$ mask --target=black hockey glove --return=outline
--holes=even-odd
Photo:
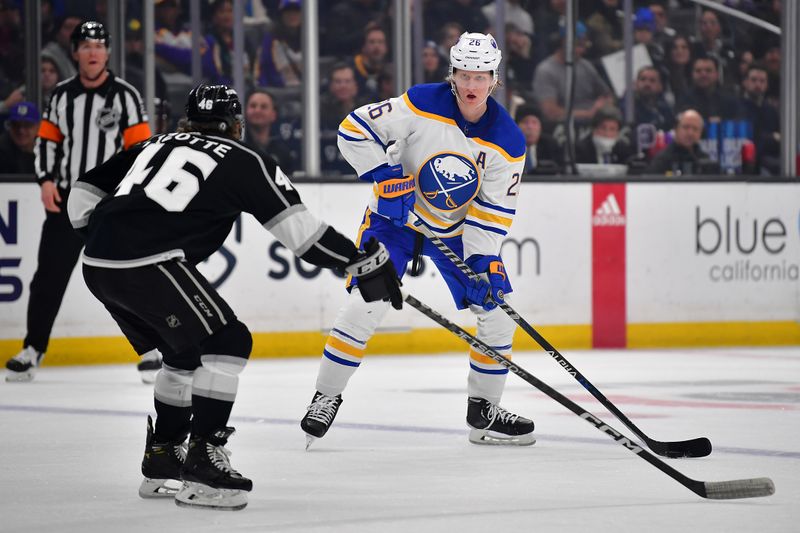
[[[389,259],[389,254],[384,245],[372,237],[365,245],[363,250],[359,250],[345,270],[357,279],[361,295],[366,302],[381,300],[389,300],[394,308],[400,310],[402,306],[403,298],[400,288],[401,284],[393,264]]]

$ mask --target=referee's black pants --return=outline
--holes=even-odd
[[[66,209],[67,193],[59,188],[62,199],[59,213],[47,212],[41,235],[37,259],[38,265],[30,285],[30,293],[27,311],[27,334],[24,341],[24,346],[30,346],[43,353],[47,349],[53,325],[61,305],[69,281],[83,246],[83,240],[71,226]]]

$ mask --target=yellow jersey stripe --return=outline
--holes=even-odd
[[[493,149],[500,153],[504,158],[510,162],[521,162],[525,160],[525,155],[517,157],[513,157],[506,151],[500,146],[490,142],[484,140],[477,137],[471,137],[472,140],[482,145]]]
[[[352,133],[356,133],[362,136],[366,137],[364,133],[360,130],[350,121],[349,117],[346,117],[340,124],[340,128],[341,128]]]
[[[412,103],[408,97],[407,93],[404,93],[402,96],[407,105],[411,111],[420,116],[430,119],[442,122],[449,125],[457,126],[456,122],[452,119],[435,114],[423,111],[419,109]]]
[[[484,212],[479,210],[473,205],[468,208],[467,215],[479,219],[486,221],[495,223],[510,227],[512,223],[512,219],[510,218],[492,214]]]

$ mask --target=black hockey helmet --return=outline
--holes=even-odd
[[[237,122],[242,124],[242,106],[235,90],[225,85],[207,85],[201,83],[192,89],[189,93],[185,107],[186,118],[190,123],[201,124],[211,124],[218,123],[217,127],[222,134],[230,131]]]
[[[92,40],[100,41],[104,43],[107,49],[111,47],[111,37],[102,23],[95,21],[87,21],[75,27],[71,35],[71,40],[73,51],[77,50],[78,46],[81,41]]]

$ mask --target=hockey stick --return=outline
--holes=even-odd
[[[411,295],[404,292],[404,301],[411,306],[457,336],[464,340],[475,349],[494,360],[568,409],[625,448],[651,464],[701,497],[711,499],[735,499],[770,496],[775,492],[774,484],[770,478],[757,478],[710,482],[694,480],[673,468],[657,457],[634,443],[625,436],[563,395],[493,349]]]
[[[508,304],[504,301],[499,301],[498,306],[548,353],[565,371],[571,375],[607,409],[646,444],[654,453],[671,458],[690,457],[703,457],[709,455],[712,449],[710,439],[703,437],[681,441],[660,441],[650,438],[642,431],[609,400],[537,331]],[[473,280],[479,279],[479,276],[414,214],[412,220],[414,226],[420,230],[447,258],[467,276]]]

